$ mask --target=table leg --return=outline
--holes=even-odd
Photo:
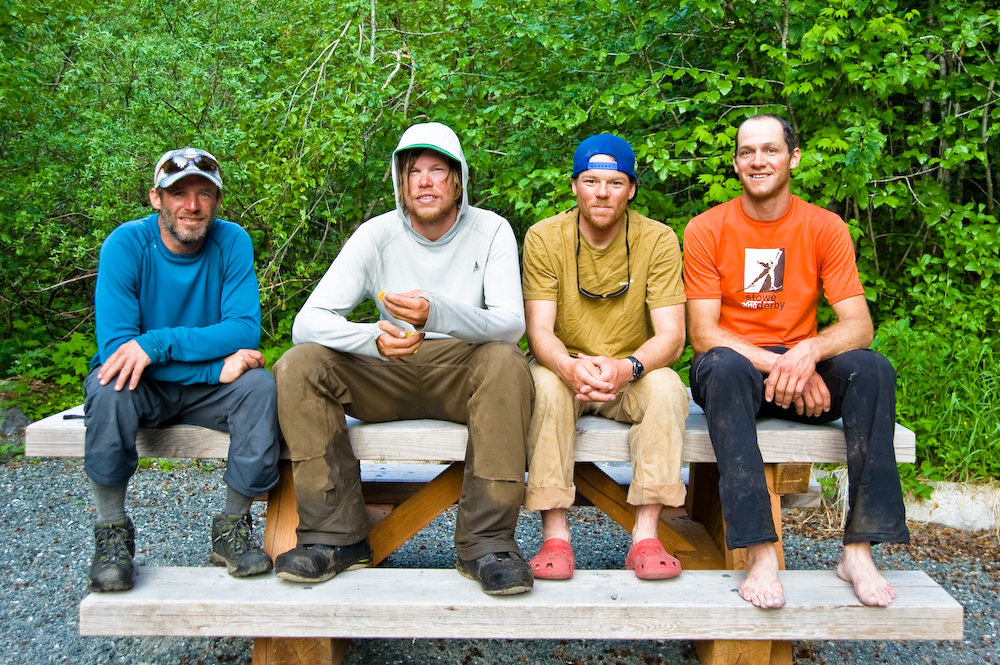
[[[351,641],[347,639],[315,638],[283,638],[259,637],[254,640],[252,665],[341,665]],[[263,548],[273,559],[294,547],[296,543],[295,531],[298,521],[291,464],[288,460],[282,460],[279,464],[279,482],[269,493]]]
[[[389,513],[372,527],[369,533],[373,554],[373,565],[376,565],[444,511],[461,497],[464,470],[465,466],[464,462],[454,462],[449,467]]]
[[[703,523],[710,535],[725,555],[726,568],[732,570],[746,570],[746,549],[728,550],[725,545],[725,523],[718,491],[719,472],[716,464],[701,463],[689,465],[688,507],[691,518]],[[712,641],[694,641],[701,665],[792,665],[791,641],[742,641],[716,640]],[[785,569],[782,540],[780,496],[775,491],[776,464],[765,464],[765,473],[774,524],[779,540],[775,544],[780,569]]]

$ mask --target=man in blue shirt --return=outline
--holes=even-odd
[[[260,336],[260,307],[251,239],[239,225],[214,218],[222,197],[223,178],[217,160],[207,152],[189,147],[164,153],[156,165],[149,200],[158,213],[123,224],[109,235],[101,249],[95,298],[97,349],[85,382],[86,469],[97,509],[96,550],[90,573],[90,588],[95,591],[127,590],[134,585],[135,530],[124,508],[128,480],[137,468],[136,436],[138,428],[184,422],[230,433],[231,444],[225,480],[228,486],[225,509],[213,518],[211,562],[227,566],[230,575],[241,577],[271,571],[272,560],[253,540],[249,510],[253,498],[276,485],[279,454],[275,383],[258,348]]]

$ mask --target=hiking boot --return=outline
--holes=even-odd
[[[271,557],[253,540],[251,518],[249,514],[223,514],[214,516],[212,527],[212,550],[209,561],[218,566],[226,566],[229,574],[234,577],[244,577],[269,572],[273,567]]]
[[[459,573],[466,578],[478,581],[483,591],[489,595],[512,595],[530,591],[533,587],[533,576],[529,566],[517,552],[500,552],[490,553],[469,561],[457,557],[456,566]]]
[[[322,544],[309,544],[297,547],[278,556],[276,560],[276,574],[279,579],[296,582],[322,582],[335,577],[338,573],[372,566],[372,552],[369,542],[366,538],[356,544],[344,546],[334,546]]]
[[[122,521],[98,523],[95,526],[95,538],[96,548],[90,571],[89,580],[90,589],[95,592],[130,590],[135,585],[135,568],[133,560],[135,549],[135,532],[132,520],[127,515]]]

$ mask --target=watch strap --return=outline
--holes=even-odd
[[[644,372],[644,368],[641,362],[635,357],[630,355],[626,358],[632,362],[633,370],[633,376],[632,380],[633,382],[641,378]]]

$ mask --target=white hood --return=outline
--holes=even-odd
[[[458,219],[455,225],[445,236],[446,237],[454,233],[468,209],[468,166],[458,138],[452,129],[442,123],[432,122],[413,125],[404,132],[392,156],[391,167],[391,175],[397,211],[408,227],[411,227],[409,216],[404,209],[400,197],[398,173],[399,169],[399,153],[410,148],[428,148],[460,162],[462,190]]]

